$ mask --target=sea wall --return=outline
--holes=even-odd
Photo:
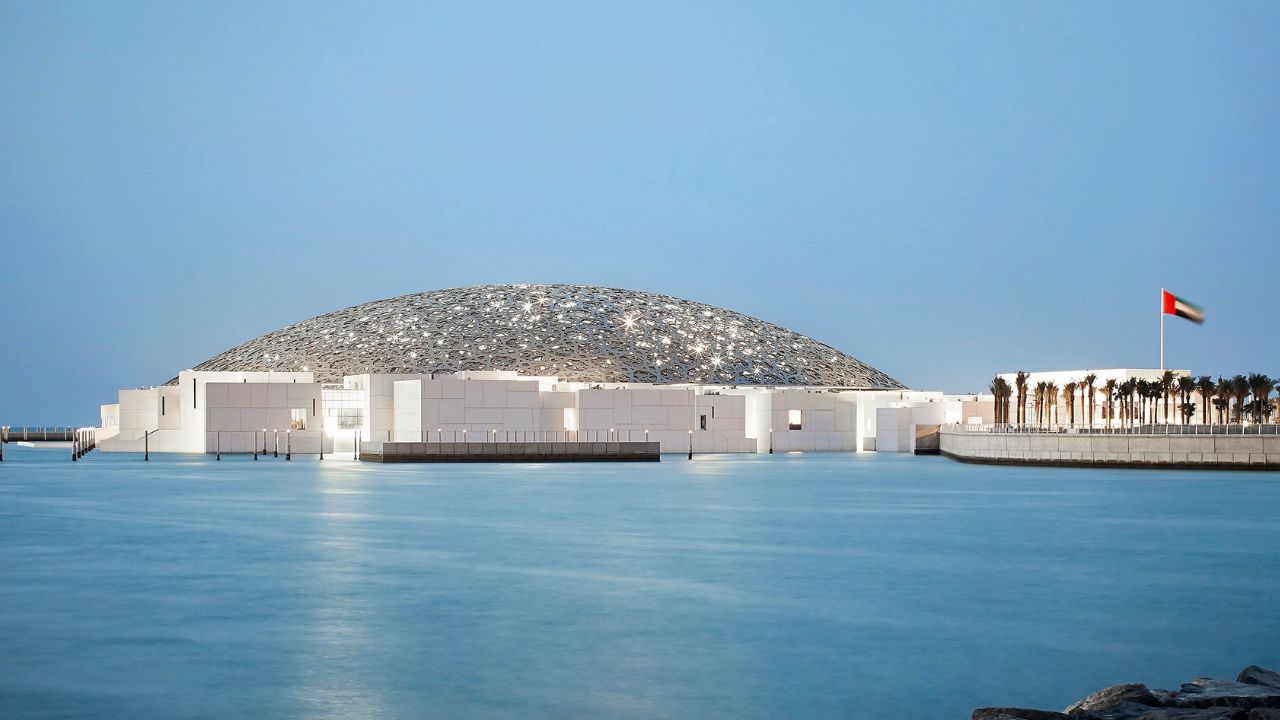
[[[1126,435],[1051,433],[995,433],[965,430],[959,426],[943,426],[940,432],[940,449],[942,454],[960,461],[999,464],[1038,464],[1064,466],[1095,466],[1258,469],[1280,470],[1280,435]]]

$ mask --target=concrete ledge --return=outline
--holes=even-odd
[[[1018,434],[971,432],[947,426],[940,433],[941,454],[961,462],[996,464],[1037,465],[1068,467],[1128,467],[1132,468],[1280,470],[1280,436],[1181,435],[1028,433]]]
[[[973,464],[1091,468],[1171,469],[1176,470],[1233,470],[1280,471],[1280,464],[1268,465],[1257,463],[1227,462],[1184,462],[1144,460],[1064,460],[1029,458],[970,457],[957,455],[944,451],[942,455],[956,461]]]
[[[564,453],[551,455],[539,454],[450,455],[393,455],[361,454],[360,461],[388,463],[538,463],[561,462],[660,462],[660,455],[625,454],[607,455]]]
[[[482,442],[452,443],[389,442],[382,444],[382,453],[362,452],[358,458],[363,461],[388,463],[511,462],[525,463],[536,462],[660,462],[660,442]]]

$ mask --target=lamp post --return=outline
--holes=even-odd
[[[286,431],[286,459],[287,461],[291,460],[291,439],[292,429]]]
[[[769,454],[774,454],[773,439],[773,429],[772,426],[769,430]]]
[[[692,461],[693,449],[693,429],[688,431],[689,440],[688,459]]]
[[[279,455],[278,452],[279,446],[278,439],[278,428],[273,428],[273,457],[277,459]]]

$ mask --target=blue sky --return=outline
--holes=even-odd
[[[1161,285],[1207,307],[1206,325],[1169,320],[1167,363],[1205,373],[1280,372],[1280,338],[1274,317],[1280,238],[1280,3],[453,3],[40,3],[3,1],[0,13],[0,423],[88,423],[120,387],[151,385],[256,334],[351,304],[410,292],[490,282],[577,282],[657,291],[736,309],[814,336],[923,389],[980,390],[997,370],[1155,365]]]

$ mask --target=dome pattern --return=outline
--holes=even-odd
[[[312,371],[319,382],[340,382],[343,376],[364,373],[442,373],[466,370],[512,370],[524,375],[556,376],[564,380],[593,383],[624,383],[824,386],[875,389],[899,389],[905,386],[884,373],[815,340],[770,323],[710,305],[652,293],[579,285],[485,285],[412,294],[358,305],[300,322],[258,337],[202,362],[193,369],[213,371]]]

